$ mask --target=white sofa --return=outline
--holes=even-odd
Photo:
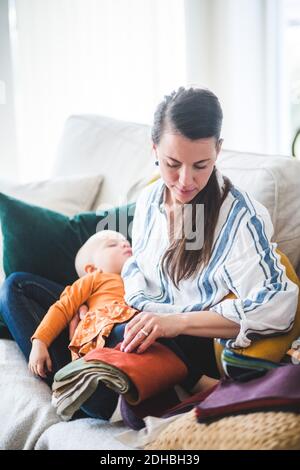
[[[103,204],[118,205],[135,200],[140,190],[155,174],[154,160],[151,149],[150,130],[149,126],[116,120],[102,116],[93,116],[84,115],[70,117],[67,121],[59,147],[51,181],[37,185],[26,185],[19,188],[6,182],[0,190],[22,197],[26,200],[70,214],[83,210],[94,210]],[[109,423],[92,419],[82,419],[63,423],[50,405],[50,391],[47,386],[28,372],[25,360],[13,341],[0,339],[0,449],[117,449],[124,450],[133,448],[121,443],[115,436],[126,429],[122,422]],[[274,240],[278,242],[279,247],[288,255],[299,275],[300,272],[300,215],[298,209],[298,202],[300,198],[300,163],[291,157],[271,156],[229,151],[223,151],[219,158],[218,167],[238,186],[248,191],[269,209],[275,228]]]

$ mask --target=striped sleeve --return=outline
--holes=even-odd
[[[276,250],[276,244],[271,242],[273,227],[268,211],[261,205],[254,207],[253,202],[249,211],[244,218],[230,251],[223,265],[223,280],[229,290],[239,298],[235,299],[227,299],[211,307],[210,309],[231,320],[240,324],[240,331],[236,339],[231,343],[231,347],[248,347],[253,339],[270,335],[283,334],[292,328],[297,307],[298,295],[298,286],[287,278],[285,267],[280,263],[280,258]]]

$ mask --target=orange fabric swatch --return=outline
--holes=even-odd
[[[189,371],[183,361],[171,350],[158,342],[154,342],[144,353],[127,353],[120,350],[121,342],[114,348],[107,348],[95,349],[84,356],[84,361],[89,361],[98,360],[111,365],[119,369],[129,377],[135,387],[129,393],[124,395],[128,403],[136,405],[146,399],[183,381]]]

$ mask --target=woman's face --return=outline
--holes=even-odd
[[[216,160],[221,148],[222,141],[217,142],[214,137],[191,140],[182,136],[165,132],[162,137],[158,146],[153,145],[160,167],[161,176],[169,190],[172,203],[188,203],[205,187],[213,171]]]

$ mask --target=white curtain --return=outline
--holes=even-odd
[[[224,113],[223,135],[225,139],[224,146],[230,149],[255,152],[288,154],[290,150],[289,119],[289,105],[285,58],[286,51],[285,36],[284,0],[186,0],[187,35],[187,81],[209,86],[220,98]]]
[[[223,134],[225,147],[245,151],[288,154],[290,150],[289,100],[287,81],[284,5],[286,0],[10,0],[15,88],[15,95],[20,171],[23,181],[46,177],[50,174],[56,148],[65,119],[72,113],[97,113],[140,122],[151,123],[155,107],[163,95],[182,85],[196,85],[209,87],[219,96],[224,112]]]
[[[20,174],[23,181],[45,178],[50,174],[57,145],[64,122],[70,114],[87,113],[101,114],[138,122],[151,123],[155,107],[164,95],[186,82],[184,0],[10,0],[12,22],[11,27],[15,39],[13,43],[14,53],[16,105]]]
[[[0,0],[0,179],[5,178],[16,179],[18,176],[16,156],[16,132],[14,106],[14,95],[12,70],[11,49],[9,30],[8,11],[8,0]]]

